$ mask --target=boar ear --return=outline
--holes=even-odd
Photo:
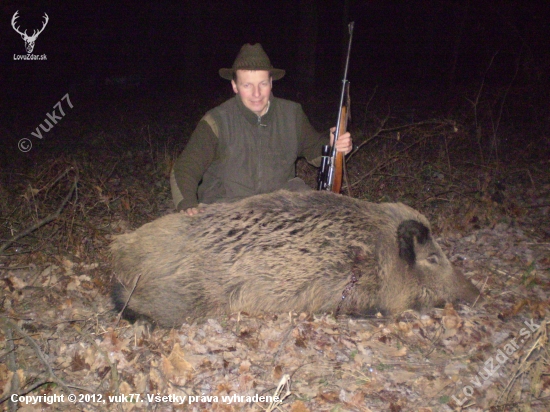
[[[397,236],[399,251],[399,256],[410,265],[414,264],[416,259],[415,248],[415,237],[417,243],[422,244],[429,240],[430,236],[429,229],[423,224],[415,220],[405,220],[398,227]]]

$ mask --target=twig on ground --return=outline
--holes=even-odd
[[[122,315],[122,314],[126,308],[132,295],[134,292],[141,277],[141,274],[139,274],[129,295],[122,309],[119,313],[117,317],[117,320],[115,324],[115,328],[119,326],[118,325],[121,319]]]
[[[280,411],[279,407],[287,397],[291,395],[290,386],[290,375],[286,374],[281,378],[273,397],[278,396],[278,401],[273,400],[265,412],[270,412],[276,409]],[[285,394],[281,397],[280,394],[285,387],[286,389]]]
[[[471,308],[474,308],[481,296],[485,287],[489,277],[487,276],[481,288],[479,288],[479,293],[475,300],[471,306]]]
[[[48,362],[43,353],[35,341],[14,322],[7,318],[3,316],[0,317],[0,321],[5,325],[5,329],[10,329],[14,331],[26,341],[32,348],[36,354],[41,363],[45,367],[49,377],[51,379],[62,388],[65,392],[69,394],[71,393],[66,383],[56,376]]]
[[[5,250],[13,243],[19,239],[31,233],[37,229],[58,218],[64,208],[73,195],[76,189],[78,182],[78,173],[75,177],[73,184],[71,188],[58,209],[53,213],[14,236],[5,243],[0,247],[0,254]]]
[[[73,168],[71,167],[69,167],[51,182],[50,183],[46,185],[45,193],[47,196],[47,194],[52,187],[60,180],[70,172]]]
[[[10,393],[18,393],[20,388],[19,374],[17,372],[17,368],[15,356],[15,346],[13,340],[13,334],[11,328],[5,327],[5,332],[7,348],[7,359],[8,357],[7,365],[9,370],[13,373],[10,384]],[[10,398],[8,405],[9,412],[17,410],[17,402],[12,402]],[[5,401],[5,398],[0,399],[0,404]]]

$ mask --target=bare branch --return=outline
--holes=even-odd
[[[78,183],[78,172],[75,177],[74,182],[69,192],[63,201],[60,206],[56,211],[45,218],[41,220],[14,236],[5,243],[0,247],[0,254],[6,250],[10,245],[19,239],[31,233],[37,229],[58,218],[66,205],[73,195]]]
[[[51,379],[63,389],[66,393],[70,394],[71,392],[66,384],[60,379],[56,376],[41,350],[35,341],[26,333],[15,323],[9,319],[2,316],[0,320],[4,325],[4,329],[11,329],[24,339],[33,349],[40,361],[46,369],[49,377]]]

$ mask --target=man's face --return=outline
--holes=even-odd
[[[254,71],[248,70],[237,70],[236,73],[237,77],[237,81],[231,80],[233,89],[236,94],[239,94],[244,105],[258,116],[262,116],[266,111],[272,87],[272,80],[269,74],[269,71],[261,70]]]

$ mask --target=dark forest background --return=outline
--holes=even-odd
[[[368,88],[378,84],[411,84],[447,87],[479,80],[494,57],[488,80],[503,83],[509,82],[519,66],[518,81],[546,81],[550,59],[550,23],[548,1],[381,1],[345,1],[283,0],[267,2],[254,1],[97,1],[89,2],[17,1],[2,1],[0,33],[1,42],[0,55],[3,88],[11,99],[27,101],[42,90],[59,94],[71,87],[104,85],[107,79],[132,76],[155,89],[178,89],[187,94],[201,95],[224,87],[225,83],[216,73],[219,68],[231,65],[241,45],[247,42],[261,42],[274,64],[287,70],[284,85],[304,92],[313,86],[319,88],[338,87],[347,21],[356,21],[350,76],[353,86]],[[47,62],[13,61],[13,54],[25,54],[21,37],[11,28],[10,19],[17,9],[20,16],[18,23],[29,32],[41,26],[43,12],[48,13],[51,21],[37,40],[34,54],[47,54]]]
[[[0,133],[3,143],[0,153],[4,161],[24,162],[39,154],[18,152],[17,143],[23,138],[31,139],[34,147],[71,151],[74,144],[84,144],[82,125],[74,138],[74,125],[67,124],[88,115],[88,121],[121,118],[115,111],[127,111],[147,122],[147,117],[164,104],[181,111],[180,143],[173,155],[181,150],[184,140],[205,111],[232,95],[229,83],[218,76],[219,67],[230,67],[242,44],[261,42],[275,67],[286,69],[287,75],[275,84],[274,94],[301,102],[316,127],[326,127],[333,123],[341,82],[348,21],[356,21],[349,73],[355,112],[380,111],[424,113],[423,118],[430,117],[435,109],[444,115],[465,109],[478,120],[483,102],[488,121],[508,122],[518,128],[536,123],[545,130],[549,122],[550,13],[547,1],[475,1],[465,0],[419,1],[353,0],[337,1],[291,0],[269,1],[110,1],[76,2],[7,0],[2,2],[0,10],[0,82],[2,89],[0,104]],[[42,26],[44,13],[48,14],[50,21],[38,38],[33,53],[48,56],[46,61],[15,60],[13,56],[26,54],[23,40],[13,29],[10,22],[15,11],[19,11],[18,25],[29,34]],[[75,109],[41,140],[30,135],[68,92]],[[355,116],[355,125],[363,128],[355,136],[368,137],[366,129],[371,119]],[[159,115],[155,120],[166,124],[166,119]],[[376,99],[367,105],[375,92]]]

